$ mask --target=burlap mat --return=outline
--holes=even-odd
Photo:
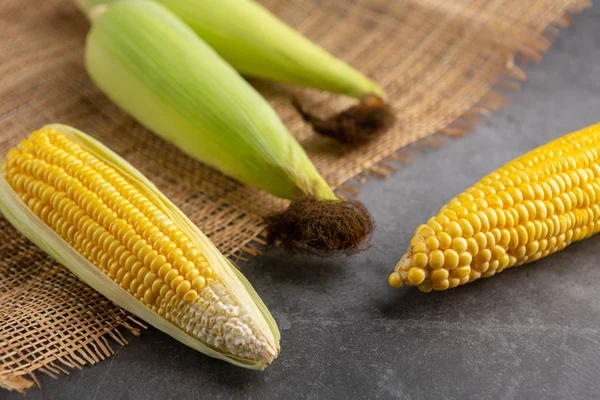
[[[266,5],[293,26],[380,83],[386,90],[399,119],[395,128],[375,142],[358,149],[347,148],[315,136],[290,107],[289,96],[293,91],[310,107],[327,113],[350,105],[350,100],[273,84],[254,82],[272,103],[293,133],[299,138],[326,179],[342,191],[352,193],[360,180],[345,181],[370,174],[384,177],[394,169],[392,160],[398,149],[431,134],[461,135],[483,116],[505,103],[505,99],[491,88],[518,88],[519,81],[526,79],[523,70],[525,60],[537,60],[549,46],[558,27],[570,22],[565,13],[578,11],[591,4],[584,0],[350,0],[265,0]],[[285,205],[282,201],[239,184],[189,158],[139,126],[107,100],[89,81],[83,67],[83,46],[89,23],[68,0],[23,1],[4,0],[0,8],[0,155],[34,129],[51,122],[64,122],[90,133],[135,165],[196,223],[226,255],[257,254],[253,243],[261,243],[262,217]],[[23,391],[32,385],[37,370],[53,375],[100,361],[112,354],[108,337],[123,345],[125,341],[118,330],[124,328],[136,333],[138,326],[127,314],[71,275],[21,236],[0,215],[0,387]]]

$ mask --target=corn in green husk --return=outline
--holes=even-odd
[[[222,255],[202,232],[146,178],[123,159],[89,136],[68,126],[56,124],[41,128],[8,152],[0,170],[0,211],[18,230],[77,276],[116,304],[181,342],[205,354],[246,368],[263,369],[275,359],[279,352],[279,334],[276,324],[263,303],[243,275]]]
[[[354,203],[339,201],[295,139],[288,131],[270,105],[228,64],[210,47],[172,13],[158,3],[140,0],[123,0],[104,8],[101,13],[97,13],[86,43],[86,68],[93,81],[114,101],[144,125],[192,156],[240,181],[283,198],[298,199],[308,196],[328,205],[328,211],[305,202],[305,206],[317,208],[313,219],[308,210],[298,214],[298,207],[294,208],[296,217],[278,221],[279,231],[286,230],[286,236],[295,236],[294,242],[306,242],[312,228],[316,241],[329,249],[340,250],[355,249],[369,233],[370,218],[364,209]],[[349,236],[340,228],[346,221],[352,225],[351,231],[360,231]],[[336,221],[335,209],[344,210],[342,221]],[[301,218],[308,231],[296,228]],[[327,212],[329,218],[323,218],[322,212]],[[272,242],[278,238],[272,233]]]
[[[264,7],[252,0],[156,0],[170,10],[189,26],[208,44],[213,48],[230,64],[243,75],[310,87],[359,98],[370,95],[383,96],[383,91],[377,84],[356,70],[332,55],[284,23]],[[90,12],[96,5],[115,2],[117,0],[79,0],[80,7],[86,12]]]

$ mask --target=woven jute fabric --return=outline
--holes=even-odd
[[[327,115],[353,104],[351,99],[265,82],[255,82],[308,152],[325,178],[342,192],[352,193],[366,175],[387,176],[393,169],[398,150],[435,132],[458,137],[480,119],[506,102],[497,89],[516,88],[525,77],[524,65],[527,60],[539,61],[541,53],[549,47],[558,28],[569,23],[568,13],[577,12],[591,4],[583,0],[264,0],[265,5],[298,30],[379,82],[386,90],[398,120],[394,128],[374,142],[354,149],[314,135],[289,104],[291,95],[299,97],[306,107]],[[67,0],[22,1],[4,0],[0,6],[0,155],[32,131],[50,122],[66,123],[88,132],[121,155],[148,177],[208,235],[223,253],[231,257],[253,254],[262,242],[263,217],[285,206],[285,202],[238,183],[188,157],[149,132],[116,107],[88,80],[83,65],[83,49],[89,21]],[[23,391],[35,383],[35,370],[53,375],[100,361],[112,354],[111,340],[124,345],[123,329],[136,333],[141,326],[127,314],[73,276],[20,235],[0,215],[0,387]]]

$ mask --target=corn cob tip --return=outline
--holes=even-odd
[[[266,218],[267,228],[267,241],[269,245],[278,243],[286,250],[293,253],[299,251],[325,256],[337,252],[345,254],[352,254],[362,250],[374,229],[374,222],[371,216],[362,203],[354,200],[319,200],[313,196],[307,195],[293,201],[287,209],[279,213]]]
[[[388,129],[395,123],[395,116],[389,105],[380,97],[376,95],[366,95],[361,98],[358,104],[351,107],[337,114],[325,119],[319,117],[306,110],[297,98],[292,98],[292,103],[305,121],[310,124],[317,133],[330,137],[344,144],[355,145],[361,144],[367,142]]]

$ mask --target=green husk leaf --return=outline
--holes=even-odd
[[[244,75],[315,88],[358,98],[369,95],[384,97],[384,92],[377,84],[347,64],[332,55],[284,23],[264,7],[253,0],[155,0],[162,4],[179,17],[238,71]],[[114,0],[80,0],[80,7],[89,12],[93,6],[116,1]]]
[[[313,195],[320,199],[337,199],[332,191],[320,175],[302,148],[289,132],[269,104],[228,64],[187,26],[161,4],[140,0],[123,0],[110,6],[95,21],[87,39],[86,50],[86,67],[91,78],[110,98],[144,125],[192,156],[242,182],[281,197],[292,199],[305,195]]]
[[[34,214],[22,201],[8,183],[0,170],[0,211],[21,233],[82,280],[116,304],[184,344],[207,355],[245,368],[261,370],[268,366],[263,362],[250,360],[223,353],[207,345],[180,329],[140,302],[117,284],[80,254]],[[56,129],[109,165],[120,171],[122,175],[137,186],[139,190],[162,206],[162,211],[174,221],[202,251],[210,265],[242,306],[246,308],[265,337],[279,349],[280,334],[275,321],[260,298],[246,279],[228,259],[222,255],[205,235],[141,173],[115,153],[94,139],[84,133],[66,125],[54,124],[48,126]]]

